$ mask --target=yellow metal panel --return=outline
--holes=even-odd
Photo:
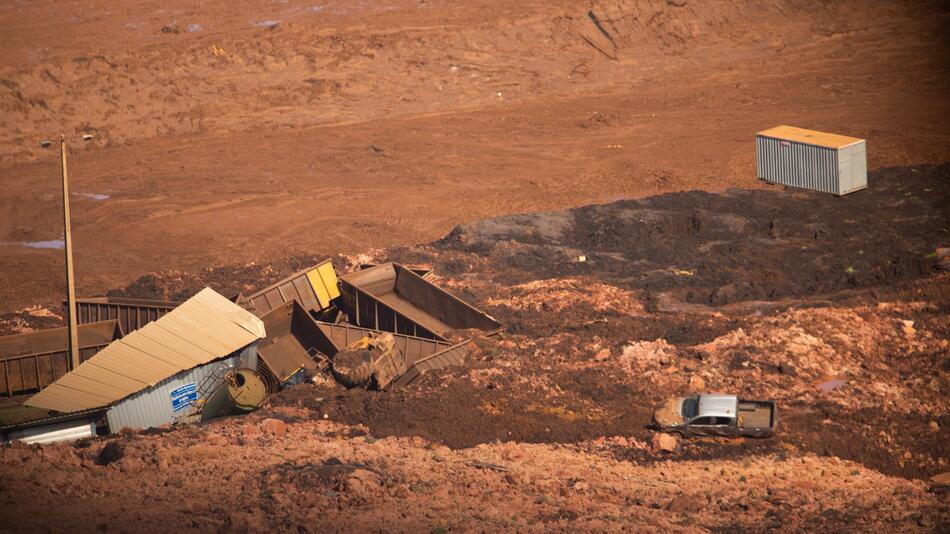
[[[326,286],[331,300],[340,296],[340,293],[337,278],[335,271],[331,262],[327,261],[317,267],[322,279]]]
[[[321,307],[321,309],[325,309],[329,307],[331,301],[340,295],[335,272],[331,263],[328,261],[307,272],[307,277]]]

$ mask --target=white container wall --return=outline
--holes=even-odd
[[[108,410],[106,414],[110,432],[116,433],[123,428],[144,429],[173,423],[190,412],[185,407],[186,402],[176,401],[178,391],[187,392],[188,387],[194,383],[195,401],[207,400],[198,397],[201,393],[197,391],[203,380],[214,374],[222,374],[227,368],[250,367],[256,369],[257,363],[257,342],[227,358],[221,359],[181,372],[118,402]]]
[[[757,177],[768,182],[794,187],[825,192],[841,196],[867,187],[866,142],[861,139],[785,126],[780,126],[758,133],[756,139]]]

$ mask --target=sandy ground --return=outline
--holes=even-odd
[[[584,5],[573,2],[288,2],[164,3],[159,7],[142,2],[4,2],[0,7],[0,168],[0,311],[10,311],[62,299],[61,251],[25,248],[21,243],[62,239],[57,153],[38,144],[65,131],[70,141],[78,291],[86,296],[124,285],[144,273],[277,260],[298,254],[354,253],[373,247],[424,242],[440,237],[457,224],[500,214],[560,208],[675,190],[762,187],[754,178],[753,132],[784,122],[868,138],[870,167],[946,162],[950,113],[945,8],[930,2],[847,2],[817,6],[791,1],[672,3],[657,1],[592,2],[591,10],[614,42],[601,35]],[[78,139],[85,131],[96,135],[89,143]]]

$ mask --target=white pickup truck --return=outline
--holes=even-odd
[[[661,431],[678,433],[684,436],[767,437],[774,435],[776,423],[776,403],[772,401],[763,401],[740,399],[735,395],[713,394],[700,394],[686,397],[678,397],[670,399],[654,413],[654,425]]]

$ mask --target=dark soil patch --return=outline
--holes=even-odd
[[[124,455],[124,445],[118,441],[111,441],[106,444],[100,452],[96,460],[97,465],[106,466],[121,459]]]
[[[647,316],[633,316],[612,312],[593,312],[588,308],[580,306],[569,306],[554,313],[529,310],[514,310],[504,307],[491,308],[487,310],[495,318],[507,325],[510,333],[535,338],[551,337],[559,333],[573,334],[585,339],[601,338],[612,344],[624,344],[634,341],[649,341],[660,339],[679,345],[690,345],[706,343],[740,326],[741,320],[723,315],[658,313]]]
[[[558,386],[567,394],[560,398],[552,399],[537,391],[523,389],[505,378],[481,388],[464,381],[455,381],[448,387],[438,386],[440,372],[427,375],[422,387],[380,392],[361,389],[321,388],[301,386],[283,391],[269,401],[275,406],[290,405],[303,407],[346,423],[366,425],[373,436],[419,436],[457,449],[495,441],[513,441],[539,443],[567,443],[587,440],[606,435],[646,435],[652,405],[643,402],[644,392],[618,386],[617,381],[602,373],[584,372],[557,375]]]
[[[840,198],[820,193],[795,190],[731,190],[723,194],[691,191],[556,212],[503,217],[459,226],[435,246],[442,250],[462,251],[489,258],[496,283],[519,283],[541,278],[563,276],[591,276],[619,286],[670,294],[685,302],[718,305],[744,301],[810,296],[857,288],[871,288],[934,274],[933,250],[950,242],[950,165],[882,169],[869,174],[869,189]],[[577,262],[577,254],[587,255],[588,262]]]
[[[946,467],[937,465],[936,459],[950,457],[950,416],[931,417],[925,414],[884,412],[873,409],[849,411],[829,403],[821,403],[807,413],[794,413],[785,415],[782,419],[781,439],[796,445],[799,449],[826,456],[834,456],[856,462],[885,474],[910,478],[927,479],[934,474],[945,471]],[[930,426],[931,421],[938,422],[939,429],[935,431]]]
[[[301,464],[289,463],[280,464],[261,471],[260,477],[267,487],[278,482],[296,487],[302,491],[311,491],[321,487],[336,491],[344,490],[347,477],[357,469],[363,469],[381,474],[367,465],[356,463],[345,463],[334,457],[332,457],[320,464],[312,463],[305,463]]]

